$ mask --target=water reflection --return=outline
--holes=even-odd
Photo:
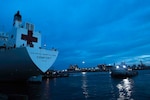
[[[87,81],[87,77],[85,72],[83,75],[82,73],[82,87],[81,87],[83,90],[83,94],[85,97],[86,98],[90,97],[89,96],[88,90],[87,87],[88,89]]]
[[[50,81],[51,80],[47,79],[46,78],[45,83],[43,87],[45,87],[43,89],[43,93],[44,93],[42,98],[44,98],[45,100],[49,100],[48,99],[50,95],[49,96],[50,92],[49,94],[50,90]]]
[[[126,78],[128,79],[123,79],[119,84],[118,83],[116,87],[119,89],[119,95],[118,100],[126,100],[124,99],[130,100],[128,99],[133,100],[131,97],[132,95],[133,81],[132,79]]]

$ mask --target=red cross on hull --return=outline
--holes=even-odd
[[[34,37],[33,36],[33,32],[30,30],[28,30],[28,34],[26,35],[22,34],[21,37],[21,39],[27,41],[27,45],[31,46],[29,47],[34,47],[33,43],[31,42],[37,42],[38,40],[38,38]]]

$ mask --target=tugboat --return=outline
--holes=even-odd
[[[138,72],[134,70],[133,69],[128,67],[125,63],[122,63],[122,64],[115,66],[112,68],[110,73],[112,77],[119,78],[123,78],[132,77],[138,75]]]

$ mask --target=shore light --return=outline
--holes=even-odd
[[[125,64],[124,66],[123,64],[123,68],[126,68]]]
[[[116,66],[117,70],[119,67],[120,66]]]

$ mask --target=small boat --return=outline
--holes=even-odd
[[[138,75],[138,72],[137,71],[132,69],[133,68],[128,68],[128,66],[124,64],[119,65],[115,66],[111,69],[110,73],[112,77],[120,78],[124,78],[131,77]]]

